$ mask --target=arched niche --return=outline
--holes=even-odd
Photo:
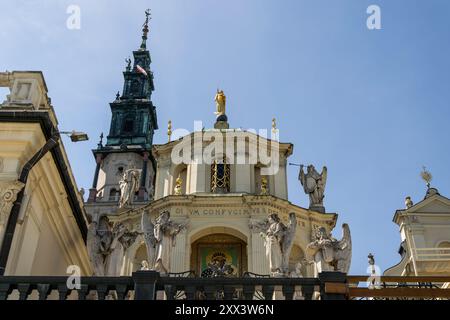
[[[213,234],[228,234],[240,239],[247,244],[248,240],[248,239],[246,235],[242,232],[234,228],[232,228],[220,225],[217,222],[216,226],[212,227],[203,228],[200,230],[194,230],[190,233],[189,238],[189,240],[191,244],[201,238],[208,235]]]
[[[145,243],[141,243],[138,247],[135,252],[134,257],[132,261],[132,272],[134,272],[138,270],[140,270],[142,261],[145,260],[148,262],[148,259],[146,247]]]
[[[445,241],[440,241],[438,245],[438,248],[443,250],[439,250],[439,254],[442,255],[443,260],[444,259],[448,259],[450,257],[448,256],[450,253],[450,241],[444,240]]]
[[[300,263],[301,265],[301,272],[304,277],[308,276],[309,272],[308,267],[305,263],[305,255],[304,251],[300,248],[300,246],[293,244],[291,252],[289,258],[289,272],[295,272],[297,264]]]
[[[174,167],[171,174],[171,189],[169,193],[170,194],[174,194],[174,190],[176,183],[177,177],[178,179],[179,175],[182,180],[182,183],[181,194],[187,194],[189,189],[188,178],[188,167],[186,164],[182,163]]]
[[[219,227],[218,230],[213,230],[217,228],[208,228],[208,232],[199,232],[193,237],[191,237],[191,249],[190,266],[191,270],[194,270],[197,276],[201,276],[203,272],[207,269],[209,264],[220,260],[233,267],[233,272],[232,276],[242,276],[248,269],[247,244],[245,235],[234,229]]]
[[[439,241],[438,248],[450,249],[450,241],[441,241],[440,243]]]

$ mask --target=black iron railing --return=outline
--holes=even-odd
[[[362,300],[368,299],[373,300],[450,300],[450,276],[383,276],[376,278],[372,278],[369,287],[367,284],[367,276],[347,276],[348,290],[348,298]]]
[[[247,277],[243,278],[184,278],[181,282],[179,278],[164,277],[160,277],[157,283],[156,290],[165,292],[165,299],[171,300],[181,296],[189,300],[230,300],[234,299],[241,300],[251,300],[258,299],[271,300],[275,298],[280,298],[291,301],[294,297],[308,300],[312,299],[314,292],[320,290],[320,280],[312,278],[251,278]]]
[[[54,299],[64,300],[68,299],[89,300],[152,300],[156,299],[173,300],[185,299],[190,300],[271,300],[275,299],[290,300],[296,299],[303,300],[319,299],[324,300],[337,300],[361,298],[366,299],[371,297],[377,299],[417,298],[422,299],[450,299],[450,277],[381,277],[381,285],[375,289],[370,289],[364,286],[367,280],[366,276],[348,276],[342,273],[334,272],[325,272],[320,274],[318,278],[275,278],[246,273],[243,277],[227,277],[205,278],[195,277],[193,272],[188,272],[163,276],[153,271],[138,271],[127,277],[80,277],[78,282],[79,286],[73,287],[75,282],[71,282],[69,278],[64,276],[0,276],[0,300],[13,299],[18,300],[37,299],[41,300]]]
[[[268,300],[275,299],[312,299],[315,292],[319,292],[322,285],[320,279],[310,278],[273,278],[263,277],[209,278],[201,278],[189,276],[160,276],[158,272],[148,271],[137,271],[130,277],[80,277],[78,287],[68,284],[68,277],[60,276],[0,276],[0,300],[13,299],[23,300],[32,299],[57,299],[61,300],[72,299],[84,300],[89,299],[97,300],[114,299],[120,300],[127,299],[146,300],[159,299],[218,300],[241,299],[245,300],[264,299]]]
[[[70,295],[72,299],[84,300],[91,299],[105,300],[108,296],[114,299],[118,299],[123,300],[130,296],[134,288],[134,283],[132,277],[80,277],[80,285],[78,289],[71,289],[67,283],[68,277],[60,276],[2,276],[0,279],[0,300],[13,299],[23,300],[32,299],[46,300],[50,298],[53,299],[66,300]]]

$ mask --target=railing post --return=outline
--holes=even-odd
[[[348,289],[347,276],[345,273],[337,272],[323,272],[319,274],[320,286],[320,292],[321,300],[346,300],[348,297]]]
[[[137,271],[131,274],[134,282],[134,289],[135,293],[134,298],[136,300],[155,300],[156,292],[156,286],[160,276],[159,272],[153,271]]]

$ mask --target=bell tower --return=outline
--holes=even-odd
[[[112,214],[117,211],[121,192],[119,183],[128,169],[136,169],[140,171],[139,187],[129,203],[130,206],[141,205],[153,200],[154,181],[156,166],[156,162],[151,153],[154,131],[158,129],[156,109],[151,100],[151,96],[154,89],[153,74],[150,68],[151,60],[150,53],[146,47],[147,36],[149,31],[148,24],[150,13],[147,9],[145,22],[143,26],[142,42],[138,50],[133,51],[133,62],[130,58],[126,59],[126,67],[123,73],[124,81],[122,93],[118,92],[114,101],[110,105],[112,115],[109,133],[106,138],[106,144],[103,143],[103,132],[96,149],[92,150],[96,161],[96,166],[92,186],[89,191],[89,196],[85,206],[88,213],[95,216],[102,214]]]

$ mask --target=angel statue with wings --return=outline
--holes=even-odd
[[[295,213],[289,213],[289,222],[287,226],[283,224],[283,223],[277,214],[270,214],[267,219],[261,222],[250,222],[250,229],[261,232],[265,237],[266,254],[269,264],[271,275],[275,277],[286,276],[288,273],[289,258],[295,235],[297,223]]]
[[[109,256],[111,252],[111,245],[113,238],[111,227],[108,218],[105,216],[100,217],[99,221],[97,221],[90,216],[87,217],[90,222],[88,229],[87,241],[86,242],[88,255],[94,272],[94,275],[98,276],[102,276],[106,275],[106,263]]]
[[[119,182],[120,191],[119,208],[123,208],[127,205],[132,204],[134,197],[135,193],[139,191],[139,185],[141,170],[135,169],[129,169],[124,172],[121,180]]]
[[[141,224],[144,241],[146,246],[148,266],[149,270],[154,270],[156,250],[156,239],[154,233],[154,225],[150,218],[150,214],[148,212],[144,211],[141,218]]]
[[[121,222],[118,222],[114,224],[112,231],[113,238],[110,247],[111,252],[108,259],[107,264],[107,276],[120,276],[123,264],[127,249],[134,243],[139,233],[135,231],[131,232],[125,224]]]
[[[308,165],[306,175],[303,169],[305,165],[300,165],[299,179],[304,189],[304,192],[309,195],[310,203],[310,208],[317,207],[323,207],[324,192],[326,184],[327,176],[327,167],[324,166],[321,173],[318,173],[313,165]]]
[[[144,212],[142,215],[142,227],[147,250],[149,264],[151,270],[155,270],[165,274],[169,273],[170,269],[170,260],[171,252],[175,244],[176,237],[180,232],[186,228],[186,225],[175,223],[170,218],[170,213],[167,211],[162,211],[154,223],[150,219],[149,214]]]
[[[347,224],[342,224],[343,236],[341,240],[337,240],[329,236],[325,228],[321,227],[317,230],[316,239],[307,245],[306,250],[307,255],[311,257],[314,264],[314,276],[317,277],[321,272],[332,271],[338,271],[344,273],[348,273],[350,267],[352,247],[350,230]]]

